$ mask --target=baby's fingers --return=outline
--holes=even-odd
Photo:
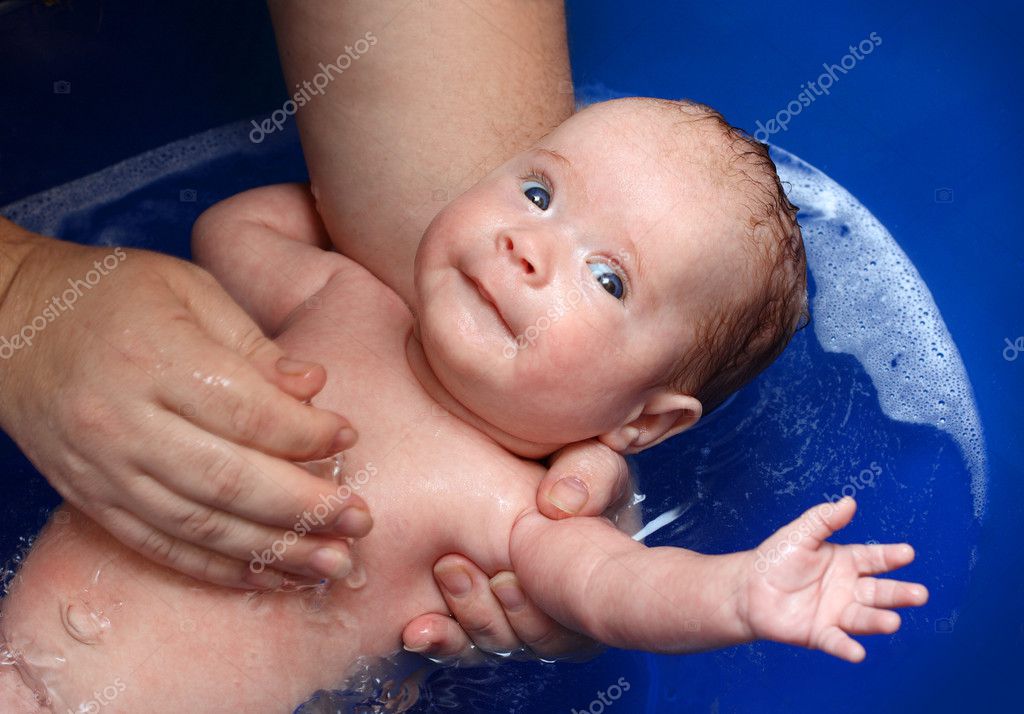
[[[814,551],[835,532],[845,527],[851,520],[856,510],[856,502],[850,497],[845,497],[834,503],[828,502],[817,505],[807,510],[798,518],[778,531],[768,542],[776,541],[772,545],[779,546],[785,544],[786,548],[792,548],[792,543],[797,543],[799,547]]]
[[[852,663],[859,663],[865,658],[866,652],[861,644],[849,637],[842,629],[834,625],[823,630],[816,646],[822,651]]]
[[[878,579],[870,577],[859,578],[855,591],[855,595],[857,602],[867,606],[879,608],[896,608],[918,606],[925,604],[928,599],[928,591],[922,584],[886,579]]]
[[[896,544],[854,545],[847,546],[851,551],[860,575],[872,575],[892,571],[908,564],[914,560],[915,552],[908,543]]]
[[[863,635],[876,634],[892,634],[899,629],[901,622],[899,614],[889,610],[870,607],[857,602],[852,602],[844,609],[840,617],[839,625],[846,633]]]

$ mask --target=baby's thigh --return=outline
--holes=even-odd
[[[93,706],[109,711],[222,711],[226,702],[239,711],[290,711],[320,684],[315,663],[305,664],[303,654],[315,646],[299,609],[270,595],[270,603],[240,591],[204,585],[148,561],[120,544],[78,511],[65,507],[58,511],[41,534],[3,602],[2,639],[15,654],[19,671],[34,689],[50,696],[57,711]]]

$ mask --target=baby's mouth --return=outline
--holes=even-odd
[[[514,336],[514,332],[504,317],[496,302],[483,285],[475,278],[465,274],[462,274],[472,283],[481,297],[492,309],[497,316],[499,321],[504,327],[510,336]]]

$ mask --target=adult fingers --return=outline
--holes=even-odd
[[[281,352],[246,316],[250,329],[232,345],[224,346],[211,339],[199,325],[187,322],[168,328],[167,340],[180,347],[157,382],[158,395],[162,401],[206,430],[242,445],[253,446],[267,453],[293,460],[309,460],[336,453],[353,445],[358,437],[350,423],[340,415],[306,405],[283,391],[266,377],[270,371],[277,375]],[[321,367],[301,367],[318,390],[322,385]]]
[[[371,529],[372,521],[366,503],[355,491],[377,472],[372,464],[347,475],[343,483],[337,483],[314,475],[292,463],[215,438],[183,420],[179,420],[163,431],[163,448],[146,454],[135,465],[140,472],[152,474],[166,487],[184,498],[264,525],[291,528],[303,518],[316,532],[329,531],[338,537],[362,537]]]
[[[514,573],[510,571],[501,571],[488,581],[491,588],[504,610],[504,614],[517,637],[534,655],[547,659],[559,659],[564,658],[585,659],[595,655],[604,648],[589,638],[567,629],[544,613],[525,593],[520,586]]]
[[[151,478],[143,477],[135,485],[133,514],[163,533],[219,555],[237,559],[255,572],[271,568],[314,579],[342,579],[352,570],[352,559],[348,543],[339,538],[335,539],[315,535],[309,530],[311,514],[299,520],[287,531],[258,525],[222,511],[189,501],[172,492]]]
[[[497,598],[491,590],[487,576],[472,562],[460,555],[450,554],[439,559],[434,567],[435,578],[453,616],[469,638],[482,650],[495,653],[508,653],[520,648],[521,642],[508,621]]]
[[[446,661],[457,661],[462,664],[470,664],[484,659],[486,655],[479,651],[459,624],[451,616],[435,613],[427,613],[412,620],[404,629],[402,635],[404,649],[431,658]]]
[[[290,358],[272,341],[267,338],[252,319],[231,297],[215,278],[207,271],[192,263],[184,271],[167,275],[167,283],[175,295],[186,307],[202,332],[219,345],[246,357],[265,379],[300,401],[306,401],[321,390],[326,380],[326,372],[320,364]]]
[[[555,520],[576,515],[588,516],[601,515],[625,493],[629,478],[628,466],[622,456],[599,442],[589,440],[567,446],[556,454],[538,489],[537,504],[538,510],[546,516]]]
[[[152,527],[122,508],[113,506],[103,510],[102,514],[91,515],[121,542],[147,558],[198,580],[232,588],[273,590],[283,585],[283,576],[278,572],[269,568],[259,572],[251,570],[245,562],[219,555],[172,537]]]

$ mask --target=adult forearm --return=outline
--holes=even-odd
[[[17,342],[16,333],[22,328],[27,306],[33,302],[32,282],[24,274],[27,263],[31,255],[45,247],[57,248],[61,245],[60,241],[44,237],[26,230],[6,219],[0,217],[0,394],[8,394],[7,383],[10,378],[16,345],[11,344],[12,339]],[[0,426],[3,422],[2,405],[10,403],[9,399],[0,399]]]
[[[53,239],[48,239],[26,230],[0,216],[0,326],[4,326],[6,313],[16,298],[16,277],[24,265],[28,255],[42,244],[47,242],[56,243]]]
[[[402,0],[288,3],[272,0],[270,4],[289,93],[306,94],[296,115],[311,176],[325,223],[338,248],[389,282],[411,279],[412,262],[421,233],[440,208],[487,172],[570,116],[573,105],[562,1],[554,0],[515,0],[406,2]]]

